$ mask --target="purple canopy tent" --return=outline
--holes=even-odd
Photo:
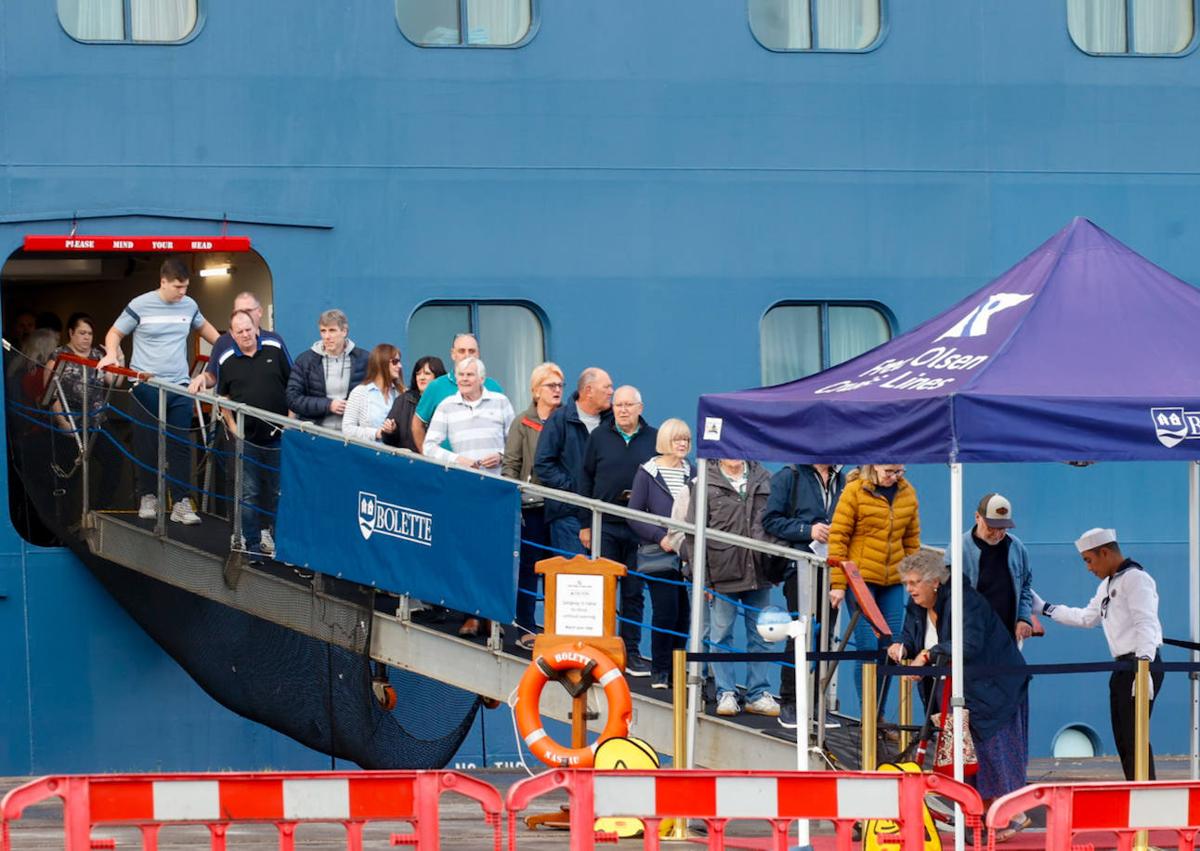
[[[1006,462],[1176,460],[1189,462],[1190,638],[1200,642],[1200,397],[1200,356],[1194,343],[1200,322],[1200,291],[1147,261],[1086,219],[1077,218],[1009,271],[940,315],[857,358],[807,378],[776,386],[700,397],[696,449],[702,458],[735,458],[820,463],[833,459],[845,463],[948,463],[951,471],[952,641],[961,644],[962,526],[962,462]],[[1192,775],[1200,778],[1200,684],[1192,680]],[[953,673],[956,717],[962,700],[962,659],[954,654]],[[703,573],[696,572],[695,589],[703,588]],[[961,778],[961,753],[956,753],[956,776]]]

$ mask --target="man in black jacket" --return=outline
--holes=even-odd
[[[826,544],[833,513],[844,484],[844,477],[837,466],[826,464],[810,465],[788,465],[774,475],[771,485],[771,491],[763,517],[763,528],[769,534],[801,549],[816,550]],[[784,665],[781,674],[781,706],[778,721],[786,729],[796,728],[795,673],[793,668]],[[798,606],[794,568],[784,578],[783,589],[789,611],[796,611]],[[793,640],[789,638],[786,653],[794,653]]]
[[[657,430],[647,424],[641,416],[643,405],[639,391],[633,386],[622,386],[613,395],[613,421],[596,428],[589,437],[584,453],[579,491],[580,495],[627,507],[636,471],[640,465],[656,455]],[[626,674],[633,676],[649,676],[650,668],[639,652],[644,604],[643,597],[644,583],[639,576],[629,575],[620,580],[621,614],[620,633],[626,646]],[[638,538],[624,519],[605,516],[602,527],[601,556],[623,563],[632,571],[637,569]],[[585,548],[591,547],[591,529],[585,528],[580,530],[580,539]]]

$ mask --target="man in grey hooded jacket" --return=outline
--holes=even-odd
[[[348,319],[340,309],[323,311],[318,320],[320,339],[309,349],[297,357],[288,382],[286,394],[288,406],[299,418],[331,429],[340,430],[347,397],[352,388],[362,382],[365,375],[369,354],[367,350],[358,348],[348,336]]]

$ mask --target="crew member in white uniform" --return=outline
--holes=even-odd
[[[1075,543],[1088,570],[1101,580],[1098,590],[1086,607],[1076,608],[1046,603],[1034,592],[1034,610],[1041,612],[1057,623],[1087,628],[1102,624],[1111,654],[1117,660],[1159,660],[1159,648],[1162,643],[1162,629],[1158,614],[1158,598],[1155,581],[1140,564],[1123,556],[1118,544],[1115,530],[1095,528],[1084,533]],[[1112,730],[1126,779],[1134,780],[1134,703],[1133,698],[1134,670],[1113,671],[1110,678],[1110,709]],[[1162,671],[1153,671],[1151,677],[1151,712],[1163,678]],[[1149,779],[1156,779],[1152,748],[1150,754]]]

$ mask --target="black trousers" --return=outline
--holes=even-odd
[[[1135,671],[1114,671],[1110,677],[1110,711],[1112,731],[1126,780],[1130,781],[1134,780],[1135,749],[1135,704],[1132,696],[1135,677]],[[1152,671],[1151,676],[1154,695],[1150,702],[1150,714],[1159,695],[1163,679],[1163,671]],[[1149,772],[1148,780],[1156,779],[1152,748],[1150,748]],[[1131,653],[1118,657],[1118,660],[1131,660],[1135,658]],[[1160,654],[1156,653],[1154,661],[1160,661]]]
[[[627,655],[632,658],[638,655],[642,631],[641,625],[644,614],[644,580],[631,574],[619,579],[620,616],[626,620],[619,623],[619,633],[625,643]],[[605,520],[602,530],[601,543],[601,556],[623,564],[630,570],[636,570],[638,540],[630,528],[622,520],[618,523]]]
[[[781,668],[780,693],[780,702],[784,705],[796,705],[795,668],[784,664]],[[798,597],[794,570],[789,570],[782,584],[787,608],[790,613],[798,610]],[[790,660],[794,658],[794,639],[789,638],[786,642],[786,652]]]

